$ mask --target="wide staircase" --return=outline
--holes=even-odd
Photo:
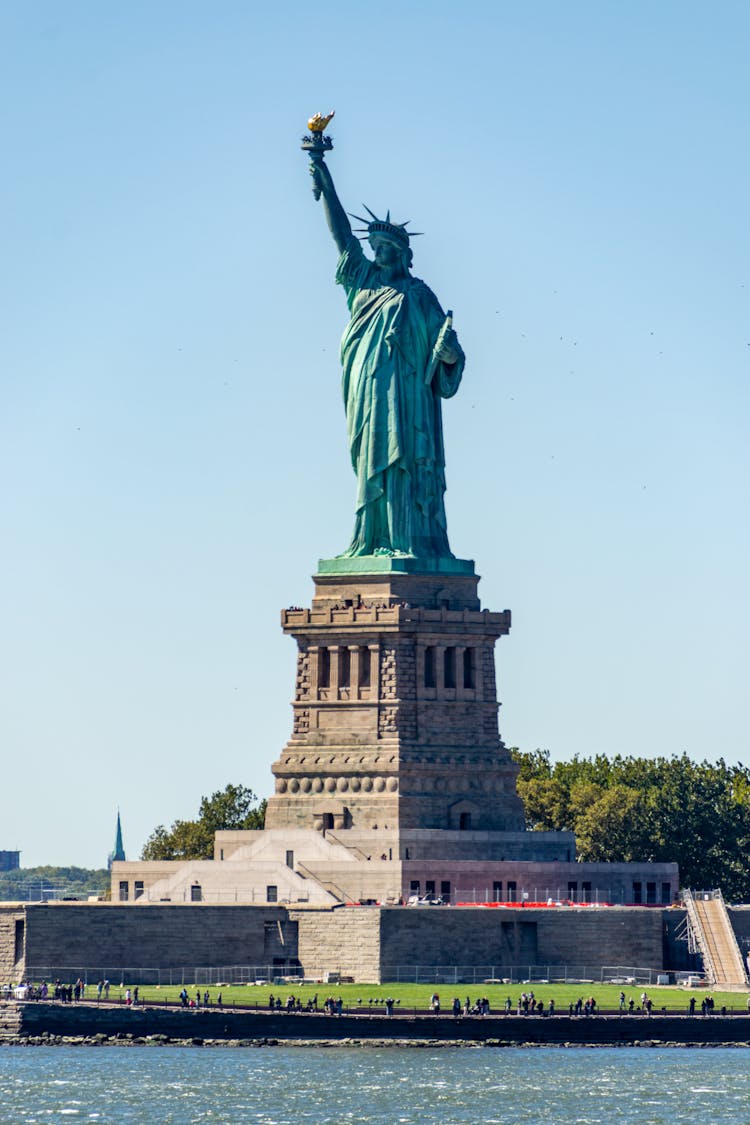
[[[721,892],[715,890],[706,892],[682,891],[687,912],[688,930],[695,949],[703,957],[704,969],[711,985],[718,989],[730,990],[747,988],[748,982],[747,972]]]
[[[0,1003],[0,1043],[5,1042],[10,1042],[16,1039],[20,1033],[21,1029],[21,1011],[20,1006],[14,1001],[4,1001]]]

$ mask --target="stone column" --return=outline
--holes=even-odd
[[[380,647],[377,643],[368,645],[370,652],[370,698],[375,701],[379,702],[380,698]]]
[[[317,645],[310,645],[309,650],[310,698],[314,700],[320,700],[319,669],[319,649]]]
[[[438,699],[444,698],[445,690],[445,645],[435,645],[435,670],[436,692]]]
[[[456,700],[461,700],[465,698],[464,691],[464,654],[466,650],[465,646],[458,644],[455,648],[455,668]]]
[[[424,643],[418,641],[416,647],[416,696],[418,699],[423,696],[425,684],[425,651],[426,647]]]
[[[360,660],[359,658],[360,650],[358,645],[347,645],[349,656],[349,670],[350,692],[350,698],[356,700],[360,698]]]
[[[330,698],[335,700],[339,698],[339,681],[340,677],[339,672],[340,663],[339,658],[339,654],[340,650],[338,645],[329,645],[330,671]]]

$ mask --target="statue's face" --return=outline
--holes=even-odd
[[[402,264],[402,253],[395,243],[389,239],[378,236],[370,237],[370,242],[374,255],[376,264],[381,267],[392,269]]]

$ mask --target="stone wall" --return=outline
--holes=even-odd
[[[290,907],[289,916],[297,924],[299,957],[306,977],[323,978],[326,972],[333,971],[362,982],[376,982],[380,980],[380,907],[342,907],[329,910],[303,909],[296,910]]]
[[[22,934],[17,933],[17,923],[23,923],[23,906],[19,904],[3,904],[0,908],[0,983],[13,982],[20,978],[17,971],[16,960],[17,947],[22,941]]]
[[[241,905],[223,906],[196,904],[127,904],[48,903],[25,906],[24,972],[53,976],[71,976],[70,969],[101,969],[106,976],[118,969],[176,968],[204,966],[256,965],[295,962],[297,957],[297,929],[282,907]]]
[[[418,907],[414,908],[386,908],[382,910],[381,945],[381,965],[386,971],[397,966],[474,966],[567,965],[597,968],[603,965],[623,965],[663,968],[662,911],[643,908],[588,909],[584,908],[544,909],[464,908]]]
[[[0,982],[20,979],[26,971],[43,970],[50,976],[68,976],[70,968],[100,970],[114,979],[116,969],[171,968],[242,965],[300,964],[305,976],[321,978],[326,971],[336,971],[365,983],[389,979],[393,967],[400,966],[584,966],[594,976],[601,965],[676,969],[673,946],[665,938],[667,926],[679,912],[646,907],[574,908],[341,907],[337,908],[155,904],[145,905],[49,903],[0,905]],[[740,941],[750,936],[750,910],[730,911]],[[16,922],[23,922],[25,962],[15,963]]]
[[[481,1018],[454,1019],[451,1015],[407,1015],[397,1009],[393,1017],[355,1012],[339,1018],[320,1013],[289,1015],[264,1011],[246,1012],[211,1009],[186,1010],[82,1004],[56,1004],[45,1002],[0,1007],[0,1036],[5,1023],[9,1034],[31,1039],[47,1036],[110,1036],[129,1041],[155,1035],[199,1043],[211,1039],[266,1043],[288,1040],[332,1043],[343,1040],[397,1041],[460,1041],[501,1044],[548,1043],[610,1044],[701,1043],[737,1043],[746,1046],[750,1033],[750,1016],[743,1013],[709,1018],[657,1014],[650,1019],[627,1016],[570,1018],[564,1013],[551,1018],[505,1016],[496,1014]]]

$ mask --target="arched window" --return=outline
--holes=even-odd
[[[459,830],[471,830],[471,812],[461,812],[459,820]]]

